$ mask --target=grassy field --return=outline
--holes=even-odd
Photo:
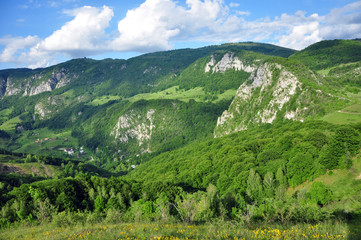
[[[0,112],[0,124],[1,124],[7,121],[8,120],[8,116],[12,113],[12,109],[6,108],[8,109],[5,109],[1,111]]]
[[[10,131],[14,131],[17,124],[21,122],[21,120],[18,115],[17,117],[15,117],[11,119],[10,119],[2,124],[0,127],[1,130]]]
[[[352,105],[347,107],[341,110],[325,115],[321,120],[335,124],[345,124],[360,123],[361,121],[361,104],[354,104]]]
[[[110,101],[114,100],[118,100],[122,97],[118,96],[102,96],[100,97],[95,99],[89,103],[89,105],[96,106],[97,106],[105,104]]]
[[[73,148],[78,147],[78,139],[71,137],[71,131],[66,131],[56,132],[52,131],[47,128],[41,128],[43,129],[38,129],[31,131],[23,131],[19,136],[17,140],[17,145],[22,146],[14,151],[17,152],[23,152],[35,154],[46,155],[47,151],[52,150],[58,150],[59,154],[57,156],[61,157],[65,157],[67,156],[63,149],[66,148]]]
[[[346,204],[347,200],[353,196],[357,195],[357,193],[361,188],[361,156],[359,155],[353,159],[353,166],[349,169],[338,169],[330,171],[323,175],[317,178],[312,181],[307,181],[301,184],[295,188],[288,188],[288,194],[293,195],[297,191],[304,189],[310,189],[313,182],[321,182],[330,187],[336,197],[341,200],[340,204]],[[359,205],[361,206],[361,202]]]
[[[30,163],[10,163],[2,164],[14,170],[15,171],[11,170],[12,174],[13,173],[21,174],[38,176],[43,177],[53,177],[57,175],[61,172],[61,168],[56,166],[48,165],[40,163],[34,162]],[[12,160],[11,158],[6,159],[9,161],[16,161],[16,159]],[[4,159],[0,160],[4,162]],[[0,173],[2,173],[1,170]]]
[[[18,239],[30,240],[67,239],[71,240],[78,239],[169,239],[241,239],[245,240],[252,239],[331,239],[359,239],[347,224],[338,222],[331,223],[321,223],[316,225],[304,224],[289,226],[276,225],[264,227],[248,227],[235,223],[223,222],[204,225],[167,224],[153,223],[131,223],[108,224],[104,223],[92,225],[79,225],[71,227],[55,227],[51,224],[47,224],[38,226],[20,226],[5,230],[0,234],[0,238],[9,240]]]
[[[0,163],[8,163],[9,161],[16,162],[22,162],[22,159],[24,158],[21,157],[9,155],[4,154],[0,154]]]
[[[180,90],[178,86],[175,86],[162,91],[155,93],[149,93],[139,94],[134,96],[130,98],[128,98],[129,101],[134,102],[142,99],[146,100],[161,99],[172,99],[187,102],[192,99],[198,102],[204,102],[207,95],[201,87],[197,87],[189,90]],[[216,95],[218,98],[212,102],[217,102],[226,99],[228,100],[233,98],[235,95],[237,90],[230,89],[221,94]]]

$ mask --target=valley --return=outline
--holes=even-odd
[[[309,237],[330,235],[334,239],[358,239],[361,213],[361,154],[361,42],[352,40],[320,41],[300,51],[267,44],[249,42],[217,45],[196,49],[184,49],[146,54],[126,60],[115,59],[95,60],[83,58],[40,69],[0,69],[0,227],[5,229],[0,238],[9,238],[13,227],[22,226],[35,233],[30,238],[46,239],[88,235],[94,240],[103,231],[109,238],[164,237],[171,236],[198,238],[207,234],[213,239],[245,238],[257,238],[255,231],[263,232],[263,238],[303,239],[304,235],[285,231],[294,227]],[[59,232],[46,236],[51,226],[59,228]],[[135,229],[136,235],[123,234],[125,228]],[[23,238],[28,234],[17,230],[16,237]],[[225,229],[224,236],[215,230],[217,226]],[[272,233],[284,225],[277,236]],[[154,229],[162,227],[166,229],[162,233]],[[241,228],[240,232],[235,232],[235,226]]]

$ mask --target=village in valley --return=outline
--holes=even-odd
[[[41,137],[39,136],[44,135],[38,132],[34,133],[30,134],[33,136],[37,136],[33,143],[39,145],[39,146],[48,145],[51,150],[56,149],[60,151],[62,151],[66,154],[72,156],[76,156],[79,158],[80,156],[85,154],[85,151],[83,146],[78,147],[74,147],[75,143],[68,138],[70,137],[62,137],[58,136],[54,137]]]

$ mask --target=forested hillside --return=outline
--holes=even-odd
[[[82,227],[91,229],[88,234],[94,238],[102,231],[110,238],[135,237],[139,235],[120,234],[116,227],[105,230],[107,224],[127,223],[196,224],[211,235],[214,224],[206,227],[210,222],[228,230],[227,237],[208,237],[219,239],[252,237],[257,226],[262,231],[284,225],[286,229],[301,229],[309,237],[329,234],[331,239],[359,239],[361,206],[361,75],[360,42],[351,40],[334,40],[317,43],[299,52],[267,44],[243,43],[152,53],[126,60],[106,60],[77,59],[42,69],[9,69],[0,71],[0,227],[7,231],[0,238],[9,236],[11,227],[24,226]],[[232,226],[247,226],[247,231],[236,234]],[[283,232],[277,239],[287,238],[291,232]],[[184,237],[177,226],[177,232],[168,235]],[[201,238],[195,232],[186,234],[191,238]],[[302,239],[303,235],[293,232],[294,239]],[[263,239],[277,237],[270,231]],[[17,232],[17,238],[26,238],[24,233]],[[72,235],[59,233],[59,239]],[[78,237],[89,230],[81,229]],[[133,227],[140,231],[140,224]]]

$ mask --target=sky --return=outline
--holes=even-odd
[[[268,43],[299,50],[321,40],[361,38],[361,1],[350,0],[211,0],[102,0],[0,0],[0,69],[25,67],[32,68],[45,67],[72,59],[85,57],[97,59],[112,58],[126,59],[145,53],[184,48],[195,48],[222,43],[250,41]]]

